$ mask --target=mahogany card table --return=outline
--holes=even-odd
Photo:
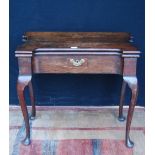
[[[19,73],[17,83],[17,92],[26,127],[26,136],[24,140],[23,139],[23,144],[28,145],[30,144],[30,130],[29,119],[34,119],[36,114],[35,103],[33,92],[31,79],[33,74],[42,74],[46,73],[50,74],[59,73],[68,74],[66,73],[79,74],[117,74],[122,75],[123,81],[120,100],[119,108],[119,112],[118,121],[124,121],[125,119],[123,115],[123,105],[126,87],[128,85],[131,91],[131,99],[128,112],[127,118],[126,129],[125,142],[126,146],[130,148],[134,146],[134,143],[130,139],[129,132],[130,134],[130,128],[137,97],[138,87],[138,82],[136,74],[137,59],[140,55],[140,51],[135,47],[131,44],[132,40],[132,36],[128,33],[124,32],[27,32],[23,37],[24,43],[16,48],[15,55],[18,60]],[[26,86],[29,86],[30,97],[32,105],[32,113],[30,118],[28,115],[27,105],[25,101],[24,92]]]

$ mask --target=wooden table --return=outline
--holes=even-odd
[[[134,144],[130,139],[129,135],[131,123],[136,102],[137,97],[138,85],[138,81],[136,75],[137,58],[139,57],[140,53],[135,47],[130,44],[132,38],[129,33],[121,32],[27,32],[23,37],[24,43],[17,48],[15,54],[18,59],[19,75],[18,74],[17,88],[18,96],[25,123],[26,129],[26,136],[24,140],[23,139],[23,144],[28,145],[30,144],[30,133],[29,118],[26,104],[24,96],[24,90],[27,85],[29,87],[30,95],[32,106],[32,113],[30,119],[34,119],[36,114],[34,97],[33,92],[31,80],[33,74],[48,73],[72,73],[76,74],[80,73],[87,74],[118,74],[123,76],[123,81],[120,101],[119,112],[118,120],[123,121],[125,120],[123,113],[123,103],[125,92],[127,83],[132,93],[131,97],[131,101],[129,105],[126,127],[126,136],[125,138],[126,146],[131,148]]]

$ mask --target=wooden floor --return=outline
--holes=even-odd
[[[37,114],[36,119],[30,122],[31,130],[32,134],[31,135],[32,142],[30,146],[24,146],[19,142],[24,138],[25,129],[22,115],[19,106],[10,106],[10,155],[144,155],[145,127],[144,129],[145,121],[145,113],[144,108],[136,107],[132,124],[131,131],[131,138],[135,143],[135,147],[131,149],[126,148],[124,144],[125,126],[126,121],[124,122],[120,122],[117,120],[118,110],[117,108],[103,107],[41,107],[37,107]],[[127,109],[124,109],[124,115],[127,116]]]

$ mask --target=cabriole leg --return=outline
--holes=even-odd
[[[131,96],[131,101],[129,107],[127,119],[126,128],[126,140],[125,138],[126,142],[126,146],[130,148],[131,148],[135,145],[134,144],[130,139],[130,135],[129,137],[131,123],[134,111],[135,106],[136,104],[138,92],[138,84],[137,77],[123,77],[123,78],[127,83],[129,86],[129,87],[131,90],[132,95]]]
[[[17,89],[18,97],[21,108],[23,115],[25,123],[26,131],[26,136],[24,140],[21,142],[25,145],[29,145],[30,143],[30,130],[29,119],[28,112],[25,100],[24,93],[25,88],[28,84],[31,79],[31,76],[23,75],[19,75],[18,78],[17,85]]]

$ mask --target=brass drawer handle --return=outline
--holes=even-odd
[[[73,65],[77,67],[82,65],[85,61],[84,59],[79,59],[81,60],[75,59],[77,60],[71,59],[70,60],[70,61]]]

